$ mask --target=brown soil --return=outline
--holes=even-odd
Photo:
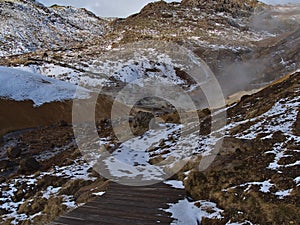
[[[32,101],[17,101],[4,99],[0,99],[0,136],[12,131],[20,130],[29,128],[33,128],[52,125],[55,124],[59,124],[63,122],[70,124],[72,123],[72,113],[73,101],[55,102],[47,103],[35,108]],[[96,122],[106,118],[110,118],[111,108],[112,108],[113,100],[106,96],[102,95],[98,97],[98,101],[95,110],[95,114]],[[91,107],[88,100],[78,100],[80,105],[83,109]],[[123,106],[119,104],[117,108],[120,113],[122,113],[122,108]]]

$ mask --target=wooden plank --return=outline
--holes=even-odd
[[[94,225],[138,225],[169,224],[173,221],[172,220],[169,213],[159,210],[162,208],[167,208],[169,203],[174,203],[185,197],[185,191],[183,190],[173,188],[168,185],[162,183],[145,187],[131,187],[114,183],[110,183],[109,187],[105,195],[97,197],[92,201],[70,212],[54,221],[54,225],[77,225],[81,224]]]
[[[74,217],[74,218],[78,217],[83,218],[89,218],[89,215],[96,215],[100,217],[102,217],[108,215],[112,218],[116,217],[125,219],[129,219],[133,221],[137,220],[148,221],[153,221],[154,215],[156,219],[165,220],[166,217],[169,221],[169,218],[167,218],[167,215],[163,215],[158,209],[150,212],[147,210],[142,211],[138,211],[138,208],[133,209],[129,210],[124,209],[124,207],[116,207],[113,209],[108,209],[104,207],[97,209],[95,209],[91,210],[90,208],[86,208],[82,207],[80,210],[76,212],[76,210],[70,213],[70,218]]]
[[[61,217],[56,221],[65,223],[69,225],[81,225],[85,224],[90,225],[112,225],[110,224],[117,225],[151,225],[156,224],[159,219],[153,217],[153,220],[148,220],[137,218],[127,218],[119,217],[108,215],[88,214],[86,214],[80,215],[85,219],[84,222],[79,222],[78,220],[74,219],[67,218]],[[161,222],[158,224],[170,224],[171,220],[168,222]]]

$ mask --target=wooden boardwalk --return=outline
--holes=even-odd
[[[163,211],[162,209],[168,208],[168,203],[174,203],[185,197],[185,191],[181,189],[175,189],[163,183],[153,185],[144,187],[136,187],[126,186],[114,183],[110,183],[108,190],[103,196],[98,197],[92,201],[60,217],[50,224],[53,225],[145,225],[162,224],[166,225],[171,223],[173,221],[170,214]]]

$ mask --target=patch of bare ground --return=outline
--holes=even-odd
[[[1,104],[0,109],[0,136],[8,132],[25,129],[51,125],[56,124],[63,122],[68,124],[72,124],[72,112],[73,102],[72,100],[61,102],[54,102],[46,103],[38,107],[35,107],[32,101],[17,101],[6,99],[0,99]],[[95,113],[95,120],[100,121],[106,118],[110,118],[111,110],[113,102],[113,98],[103,95],[99,95],[96,103],[94,107]],[[79,100],[75,102],[77,103],[82,110],[82,122],[85,118],[87,123],[92,118],[84,117],[85,115],[90,114],[84,110],[89,109],[93,102],[88,100]],[[118,112],[122,113],[125,106],[116,103],[115,107]]]

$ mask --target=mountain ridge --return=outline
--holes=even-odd
[[[69,7],[62,7],[66,10],[69,10],[69,18],[65,17],[65,11],[58,7],[47,7],[35,1],[29,1],[25,0],[19,1],[10,1],[5,0],[0,2],[1,10],[0,16],[1,18],[1,28],[0,32],[2,37],[0,40],[1,41],[0,54],[2,56],[21,54],[47,48],[50,49],[60,48],[62,46],[71,46],[83,42],[87,42],[92,39],[103,35],[105,31],[105,21],[97,17],[89,11],[82,9],[77,9]],[[26,42],[31,39],[30,43]]]

